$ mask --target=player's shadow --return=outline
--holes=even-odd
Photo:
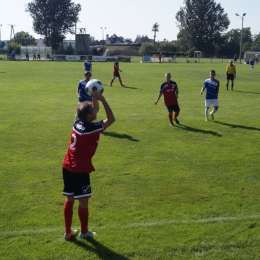
[[[205,134],[210,134],[218,137],[222,137],[222,135],[217,133],[217,132],[206,130],[204,130],[188,126],[181,124],[177,125],[185,130],[189,131],[194,132]]]
[[[135,87],[130,86],[124,86],[124,88],[135,89],[140,89]]]
[[[244,91],[238,90],[234,90],[234,92],[239,92],[249,94],[260,94],[260,92],[256,92]]]
[[[103,134],[103,135],[112,137],[120,139],[127,139],[131,141],[138,142],[139,142],[139,140],[132,137],[132,136],[125,134],[120,134],[113,132],[109,132],[105,131],[105,132],[100,133]]]
[[[220,124],[226,126],[228,126],[235,129],[236,128],[246,129],[247,130],[260,131],[260,128],[248,126],[242,125],[238,125],[226,123],[225,122],[211,121],[214,123]]]
[[[87,251],[91,251],[97,255],[98,259],[107,260],[113,259],[120,260],[128,260],[131,258],[128,258],[122,255],[117,253],[93,239],[88,239],[83,242],[84,241],[80,241],[75,238],[68,241],[75,243],[78,247],[79,246],[83,248]],[[86,241],[88,242],[92,245],[90,245],[84,242]],[[86,254],[86,258],[87,260],[87,255],[89,254]]]
[[[121,88],[125,88],[134,89],[140,89],[135,87],[129,86],[125,86]],[[121,87],[119,84],[118,86],[116,85],[114,86],[112,86],[111,89],[119,87]],[[110,84],[105,84],[103,83],[104,86],[110,87]]]

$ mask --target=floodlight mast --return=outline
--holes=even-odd
[[[239,54],[240,63],[241,65],[241,57],[242,47],[242,43],[243,29],[243,23],[244,17],[246,14],[245,12],[241,17],[240,15],[236,13],[236,16],[239,16],[242,20],[242,27],[241,32],[240,47],[240,56]]]

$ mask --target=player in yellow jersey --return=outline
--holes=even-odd
[[[227,81],[226,82],[226,87],[228,91],[229,84],[229,80],[231,80],[231,89],[233,92],[234,83],[234,79],[236,76],[236,69],[235,65],[234,65],[232,60],[230,60],[229,63],[230,64],[226,66],[226,77]]]

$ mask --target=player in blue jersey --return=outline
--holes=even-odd
[[[213,104],[214,107],[210,113],[212,120],[214,120],[214,113],[216,113],[218,109],[218,101],[219,85],[220,85],[218,80],[214,78],[216,74],[215,70],[211,70],[210,73],[210,78],[206,80],[205,81],[201,90],[200,92],[201,96],[206,88],[205,103],[205,120],[208,121],[208,113],[210,105]]]
[[[76,93],[78,98],[78,103],[85,102],[83,101],[88,101],[92,102],[92,97],[87,94],[85,90],[86,85],[89,80],[90,80],[92,75],[91,71],[86,71],[84,75],[85,75],[85,79],[79,81]],[[76,120],[78,119],[76,114],[75,116]]]
[[[251,59],[249,61],[250,69],[250,71],[251,73],[254,68],[255,61],[252,56]]]
[[[92,64],[88,57],[87,58],[84,63],[83,66],[85,70],[85,72],[90,71],[91,73],[92,69]]]

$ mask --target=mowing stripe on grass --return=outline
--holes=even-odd
[[[252,216],[222,217],[211,218],[205,219],[175,220],[167,220],[155,222],[147,222],[131,223],[123,225],[119,224],[115,225],[98,227],[92,226],[93,229],[107,229],[116,228],[114,229],[123,228],[138,227],[155,226],[173,224],[182,224],[199,223],[220,222],[235,221],[239,220],[260,219],[260,215],[250,215]],[[58,228],[49,228],[30,230],[0,230],[0,233],[4,235],[20,234],[31,233],[37,233],[56,232],[60,232],[65,227],[62,227]]]

